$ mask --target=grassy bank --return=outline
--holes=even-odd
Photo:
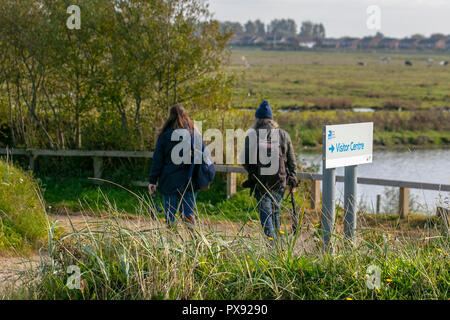
[[[41,245],[45,239],[47,235],[48,222],[39,188],[33,177],[7,162],[0,160],[0,254],[5,253],[24,253]]]

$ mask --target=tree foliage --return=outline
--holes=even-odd
[[[312,38],[319,39],[324,39],[325,37],[325,29],[322,23],[318,24],[314,24],[314,23],[310,21],[306,21],[302,23],[300,30],[300,37],[314,39]]]
[[[229,106],[233,78],[225,74],[221,67],[228,53],[225,47],[232,32],[220,30],[218,22],[211,19],[208,9],[200,0],[84,0],[76,1],[81,10],[81,29],[67,29],[66,20],[70,17],[66,10],[73,2],[68,0],[15,1],[3,0],[0,4],[0,20],[2,24],[0,32],[0,108],[8,117],[7,122],[13,147],[68,149],[72,148],[131,149],[148,149],[154,141],[155,134],[169,107],[175,103],[182,103],[196,115],[205,111],[225,109]]]
[[[272,20],[269,26],[270,34],[277,37],[291,36],[295,36],[297,32],[297,26],[296,22],[292,19],[274,19],[276,20]]]

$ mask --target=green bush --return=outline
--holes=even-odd
[[[40,195],[38,186],[32,177],[8,163],[0,160],[0,251],[9,251],[13,250],[20,251],[30,248],[32,244],[37,244],[45,240],[47,233],[48,220],[45,211]]]

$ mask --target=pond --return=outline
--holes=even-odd
[[[358,166],[358,176],[361,177],[422,182],[445,184],[450,184],[450,149],[444,149],[442,150],[387,151],[379,151],[375,150],[373,156],[373,163]],[[381,196],[381,212],[396,210],[397,203],[392,198],[396,198],[395,193],[399,193],[397,188],[367,185],[358,184],[358,198],[360,206],[364,206],[367,211],[372,212],[376,212],[376,198],[379,193]],[[410,189],[410,197],[413,201],[412,211],[428,214],[435,214],[437,206],[450,207],[450,192],[440,191],[434,191],[415,189]],[[320,167],[319,173],[322,173],[322,154],[314,153],[303,153],[298,156],[299,160],[309,166],[314,164]],[[343,202],[344,187],[344,183],[337,183],[337,204],[342,206]],[[337,175],[344,175],[344,168],[337,168]]]

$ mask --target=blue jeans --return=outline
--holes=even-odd
[[[195,203],[196,193],[189,192],[185,192],[184,194],[163,195],[165,215],[166,222],[170,224],[175,221],[175,214],[178,212],[182,213],[185,216],[194,215]]]
[[[281,189],[276,191],[272,191],[271,194],[265,193],[256,192],[255,197],[258,202],[258,209],[260,216],[260,221],[266,236],[271,238],[276,239],[278,232],[280,229],[280,210],[281,202],[285,191],[285,187]]]

